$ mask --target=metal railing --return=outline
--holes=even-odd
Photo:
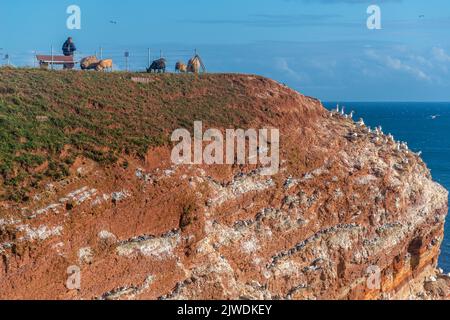
[[[83,48],[75,53],[75,60],[80,61],[83,57],[95,56],[99,59],[113,59],[113,71],[145,71],[151,64],[155,60],[161,58],[165,58],[167,62],[167,71],[174,70],[176,62],[181,61],[187,64],[188,60],[193,57],[198,53],[197,49],[176,49],[170,48],[166,49],[152,48],[128,49],[99,46],[96,50],[92,48],[88,49]],[[53,46],[49,46],[47,50],[43,49],[26,51],[10,51],[0,47],[0,65],[6,65],[16,67],[38,67],[37,55],[50,55],[54,62],[54,57],[63,54],[56,51]],[[52,69],[54,68],[52,62]]]

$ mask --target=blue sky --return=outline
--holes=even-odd
[[[102,46],[105,56],[114,58],[118,70],[124,67],[123,51],[131,51],[130,65],[136,69],[144,69],[147,59],[147,48],[151,48],[153,57],[159,56],[160,49],[172,65],[179,59],[186,60],[197,47],[209,70],[215,72],[237,72],[261,74],[287,84],[305,94],[325,100],[353,101],[450,101],[450,0],[371,0],[175,0],[153,1],[131,0],[126,1],[112,0],[38,0],[0,0],[0,53],[10,53],[12,63],[16,65],[33,65],[33,51],[49,52],[52,44],[58,51],[68,34],[74,37],[81,56],[96,53]],[[81,30],[72,31],[66,28],[67,6],[77,4],[82,10]],[[382,30],[367,30],[367,7],[371,4],[380,5],[382,14]]]

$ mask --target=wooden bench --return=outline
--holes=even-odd
[[[43,69],[48,69],[49,65],[53,67],[55,65],[64,65],[65,70],[66,69],[73,69],[75,65],[77,62],[75,61],[73,56],[69,56],[43,55],[37,55],[36,57],[39,62],[40,67]]]

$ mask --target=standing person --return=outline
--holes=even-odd
[[[72,38],[73,37],[69,37],[64,43],[62,49],[64,55],[67,56],[73,56],[75,51],[77,50]]]
[[[74,56],[74,52],[77,50],[72,38],[73,37],[69,37],[64,43],[62,49],[64,56]],[[64,69],[72,69],[74,66],[74,64],[64,64]]]

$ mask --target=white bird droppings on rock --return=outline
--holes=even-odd
[[[89,247],[85,247],[78,250],[78,256],[80,264],[91,264],[93,261],[93,252],[91,248]]]
[[[111,193],[111,198],[114,203],[120,202],[121,201],[125,199],[130,197],[131,195],[128,191],[124,190],[120,191]]]
[[[259,247],[257,239],[253,238],[249,240],[244,242],[242,245],[242,250],[247,254],[251,254],[255,252],[259,249]]]
[[[180,236],[178,234],[166,237],[145,239],[141,241],[130,241],[123,244],[117,247],[117,251],[118,255],[128,257],[132,256],[134,254],[139,253],[145,256],[155,258],[159,260],[169,258],[173,255],[173,251],[178,244],[180,240]]]
[[[112,233],[106,230],[103,230],[99,232],[98,237],[102,240],[117,240],[117,237]]]
[[[38,228],[33,228],[28,225],[21,225],[16,228],[20,231],[24,232],[26,234],[20,239],[22,240],[26,240],[31,241],[36,240],[40,240],[42,241],[54,236],[60,236],[64,227],[61,226],[50,228],[46,226],[41,226]]]

